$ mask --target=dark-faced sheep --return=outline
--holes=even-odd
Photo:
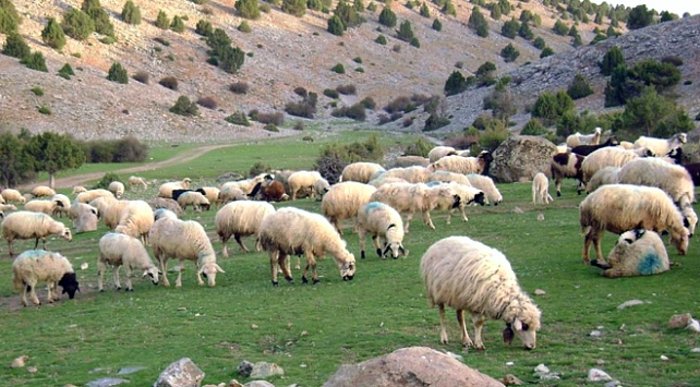
[[[70,299],[74,298],[76,291],[80,291],[78,282],[74,271],[70,262],[65,257],[58,253],[41,250],[27,250],[16,257],[12,264],[13,276],[13,283],[15,290],[23,292],[21,299],[24,306],[28,306],[27,297],[28,293],[34,305],[39,305],[40,302],[36,294],[36,284],[43,281],[47,284],[48,292],[47,301],[51,303],[60,299],[60,295],[57,292],[57,286],[62,286],[62,294],[68,293]]]
[[[583,181],[582,164],[585,158],[586,157],[569,152],[555,154],[550,162],[550,166],[552,178],[555,180],[556,193],[558,197],[561,196],[561,184],[564,178],[574,178],[578,180],[577,193],[580,194],[583,189]]]
[[[607,262],[600,262],[596,260],[591,260],[591,265],[603,269],[602,275],[609,277],[640,276],[658,274],[669,270],[670,264],[666,249],[659,235],[653,231],[642,229],[634,229],[621,234],[616,244],[607,257]]]

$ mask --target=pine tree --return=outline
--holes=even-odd
[[[84,0],[81,9],[94,21],[95,31],[103,35],[114,37],[114,27],[111,22],[107,13],[100,4],[99,0]]]
[[[338,36],[342,36],[345,30],[345,27],[342,21],[337,15],[333,15],[328,21],[328,26],[327,31],[334,35]]]
[[[110,68],[108,74],[107,79],[113,82],[124,84],[128,84],[128,75],[126,69],[118,62],[114,62]]]
[[[65,34],[77,40],[84,40],[95,31],[94,21],[84,12],[75,8],[70,8],[63,16],[62,28]]]
[[[392,28],[396,26],[397,20],[396,14],[388,7],[384,7],[384,8],[380,14],[378,19],[379,23],[387,27],[388,27]]]
[[[241,17],[248,19],[257,19],[260,17],[260,13],[259,4],[258,0],[239,0],[235,2],[235,7]]]
[[[184,32],[185,28],[184,22],[180,16],[174,16],[170,25],[170,29],[175,32],[180,33]]]
[[[141,23],[141,12],[140,8],[134,4],[132,0],[128,0],[124,5],[121,15],[123,21],[128,24],[137,25]]]
[[[163,10],[159,10],[156,21],[155,23],[156,27],[163,29],[168,29],[170,25],[170,21],[167,15]]]
[[[53,18],[49,18],[46,26],[41,33],[42,39],[46,44],[53,48],[57,50],[61,50],[64,46],[66,42],[65,34],[63,30],[57,21]]]

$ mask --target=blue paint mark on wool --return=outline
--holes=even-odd
[[[25,257],[35,258],[43,256],[47,254],[48,253],[44,250],[38,249],[34,250],[27,250],[22,253]]]
[[[651,275],[656,273],[661,267],[661,262],[657,254],[650,252],[641,259],[639,263],[637,268],[638,272],[642,275]]]
[[[383,207],[383,203],[374,201],[375,202],[370,202],[366,205],[365,209],[365,213],[368,214],[379,209]]]

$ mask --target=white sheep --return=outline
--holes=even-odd
[[[160,197],[168,198],[172,198],[172,194],[173,190],[180,189],[189,189],[191,182],[190,178],[186,177],[181,181],[174,181],[170,182],[162,183],[159,188],[158,195]]]
[[[585,158],[581,163],[581,177],[584,184],[588,182],[597,171],[605,167],[621,167],[630,161],[639,158],[640,156],[634,152],[620,147],[604,147],[593,152],[587,156]]]
[[[26,200],[18,190],[14,189],[7,188],[1,191],[0,194],[6,202],[10,202],[23,204],[27,201]]]
[[[654,155],[661,156],[668,154],[673,149],[681,146],[687,142],[687,133],[677,133],[667,139],[663,139],[651,137],[641,136],[634,142],[635,148],[648,148]]]
[[[661,159],[653,157],[635,159],[622,166],[618,174],[618,182],[625,184],[634,184],[658,187],[668,194],[673,200],[681,206],[690,204],[695,202],[695,194],[693,181],[688,171],[682,166],[669,163]]]
[[[94,189],[87,191],[78,193],[75,199],[77,202],[84,203],[89,203],[96,199],[100,197],[104,197],[115,198],[113,193],[107,190],[103,189]]]
[[[159,280],[159,271],[150,258],[146,249],[140,240],[122,233],[109,232],[100,238],[98,243],[99,249],[99,256],[97,262],[98,284],[98,290],[103,292],[103,279],[107,264],[112,266],[114,283],[117,290],[121,289],[119,270],[123,265],[126,273],[126,291],[133,291],[131,279],[131,274],[133,269],[143,270],[143,277],[150,277],[152,282],[157,285]]]
[[[87,190],[84,186],[78,185],[77,185],[73,187],[72,194],[76,195],[77,194],[82,192],[86,192]]]
[[[219,198],[220,203],[226,203],[231,201],[242,200],[246,200],[248,197],[246,193],[242,191],[240,187],[232,185],[223,185],[220,191]]]
[[[467,177],[472,186],[484,192],[488,203],[490,203],[496,206],[503,201],[503,196],[497,188],[492,178],[484,175],[476,174],[468,174]]]
[[[407,181],[401,178],[395,177],[386,177],[382,175],[371,180],[368,184],[373,186],[377,188],[385,184],[398,183],[408,183]]]
[[[321,259],[327,251],[333,257],[338,267],[343,280],[353,280],[356,269],[355,257],[346,249],[346,242],[342,240],[329,221],[321,215],[295,208],[287,207],[267,216],[263,221],[260,230],[260,239],[263,249],[269,253],[273,286],[278,286],[277,275],[278,267],[281,268],[287,281],[292,282],[292,277],[288,258],[289,254],[304,254],[307,262],[302,275],[302,282],[307,283],[306,273],[308,269],[312,269],[312,280],[314,284],[319,282],[317,270],[317,259]]]
[[[456,210],[459,209],[462,215],[462,219],[466,222],[468,218],[466,214],[466,207],[470,205],[474,205],[478,204],[483,206],[486,202],[486,197],[484,192],[472,186],[467,182],[467,184],[463,184],[452,181],[453,182],[445,182],[433,181],[426,184],[430,187],[434,187],[440,184],[447,184],[452,189],[453,193],[459,197],[459,207],[450,207],[449,202],[441,202],[443,206],[438,209],[448,209],[446,224],[451,224],[451,217]]]
[[[195,191],[189,191],[185,192],[178,196],[177,201],[181,208],[182,208],[185,212],[188,206],[192,206],[196,212],[201,212],[202,209],[209,210],[211,205],[210,201],[202,193]]]
[[[493,158],[489,151],[483,151],[476,157],[466,157],[455,155],[442,157],[442,158],[430,164],[428,168],[430,171],[445,170],[458,173],[467,174],[475,173],[478,174],[486,173]]]
[[[1,213],[16,211],[17,209],[15,205],[9,204],[0,204],[0,212],[3,212]]]
[[[274,179],[274,175],[267,173],[262,173],[252,178],[236,181],[232,181],[224,183],[221,187],[221,191],[230,191],[233,187],[240,189],[245,195],[247,197],[261,184],[265,181],[270,181]]]
[[[465,185],[472,186],[465,174],[451,172],[449,171],[440,170],[432,173],[430,179],[430,181],[450,182],[454,182]]]
[[[114,229],[116,231],[133,237],[140,238],[145,244],[148,240],[148,234],[154,222],[154,212],[148,203],[142,200],[132,200],[130,201],[125,201],[126,203],[122,208],[118,215],[118,222]]]
[[[127,181],[128,186],[129,185],[130,189],[134,189],[136,187],[142,187],[143,190],[147,190],[148,184],[145,180],[144,178],[136,176],[130,176]]]
[[[170,286],[167,276],[167,260],[172,257],[179,259],[178,274],[175,287],[182,287],[181,280],[184,260],[196,261],[196,276],[199,286],[205,285],[201,275],[207,277],[209,287],[215,287],[217,273],[226,273],[216,262],[216,255],[210,240],[201,224],[193,220],[185,221],[178,219],[174,213],[164,209],[157,209],[154,214],[155,221],[149,233],[148,237],[152,247],[154,255],[159,262],[164,286]]]
[[[108,186],[108,190],[114,194],[114,195],[117,199],[121,199],[125,191],[125,187],[124,184],[119,181],[112,181]]]
[[[449,343],[445,325],[445,307],[449,306],[455,309],[462,334],[462,346],[466,349],[471,346],[483,351],[484,347],[481,335],[482,328],[487,318],[503,320],[506,324],[503,334],[504,341],[510,344],[515,334],[521,339],[526,349],[534,349],[536,345],[536,333],[539,329],[541,312],[526,293],[522,290],[507,258],[499,251],[467,237],[453,236],[438,241],[429,247],[421,259],[420,269],[430,306],[438,306],[440,321],[440,339],[443,344]],[[465,322],[464,311],[470,312],[474,326],[474,342],[468,335]]]
[[[84,203],[76,203],[70,208],[69,217],[73,220],[73,224],[76,233],[92,231],[97,230],[98,222],[98,210],[94,207]]]
[[[433,171],[428,168],[420,166],[410,166],[412,167],[398,168],[393,168],[383,172],[379,171],[372,176],[372,180],[395,178],[399,178],[410,183],[425,183],[431,180]]]
[[[299,192],[303,190],[311,193],[310,196],[315,199],[316,193],[316,183],[323,178],[318,171],[307,171],[303,170],[301,171],[297,171],[291,174],[288,179],[291,200],[296,200]],[[322,196],[324,193],[318,193]]]
[[[41,304],[36,294],[36,286],[38,282],[46,282],[48,292],[47,301],[51,303],[60,299],[60,295],[57,292],[57,286],[62,286],[62,294],[68,293],[70,299],[74,298],[76,291],[80,291],[79,284],[71,264],[67,258],[58,253],[41,250],[27,250],[20,254],[12,263],[13,277],[13,284],[16,291],[22,291],[21,301],[24,306],[28,306],[27,297],[28,292],[32,301],[36,306]]]
[[[684,220],[684,224],[686,228],[688,228],[690,236],[694,235],[698,221],[698,217],[691,204],[686,205],[681,205],[680,210]]]
[[[56,206],[52,215],[56,215],[60,217],[64,214],[68,215],[72,206],[70,199],[66,195],[62,194],[56,194],[50,199],[55,202],[59,202],[62,204]]]
[[[195,191],[200,193],[204,195],[209,201],[212,204],[217,204],[217,206],[220,202],[220,189],[216,187],[207,186],[196,189]]]
[[[430,163],[433,163],[442,158],[446,156],[450,156],[457,155],[457,151],[454,147],[448,146],[435,146],[429,151],[428,156]]]
[[[669,196],[659,188],[624,184],[612,184],[601,186],[586,197],[579,206],[581,230],[584,236],[583,259],[585,263],[589,263],[589,254],[590,244],[594,244],[598,261],[603,259],[601,240],[605,230],[619,234],[634,228],[643,228],[659,232],[666,230],[670,233],[671,241],[683,256],[687,253],[689,238],[689,230],[685,228],[682,215]]]
[[[12,244],[15,239],[30,239],[35,238],[35,250],[38,246],[39,240],[42,239],[42,246],[46,248],[46,237],[50,235],[57,235],[68,241],[72,241],[72,235],[70,229],[66,227],[63,223],[56,221],[47,214],[27,211],[19,211],[6,215],[1,224],[3,237],[7,240],[10,257],[14,255]]]
[[[371,235],[378,256],[385,258],[390,253],[395,260],[401,255],[407,256],[408,252],[402,244],[404,236],[403,222],[399,213],[390,206],[380,202],[369,202],[358,209],[357,217],[356,230],[358,234],[359,242],[361,250],[361,258],[365,259],[365,241],[367,233]]]
[[[577,193],[580,194],[583,189],[583,176],[581,166],[585,157],[568,151],[561,153],[556,153],[552,158],[550,162],[550,169],[553,180],[554,178],[557,196],[561,196],[561,184],[564,178],[576,178],[578,181]]]
[[[154,211],[161,208],[166,209],[172,211],[175,215],[179,216],[183,213],[182,209],[176,201],[172,199],[156,197],[148,201],[148,203]]]
[[[270,204],[266,202],[243,200],[229,203],[222,207],[216,214],[214,222],[216,227],[216,231],[223,245],[223,256],[228,257],[227,243],[232,234],[243,251],[247,252],[249,251],[243,243],[241,237],[252,235],[256,235],[256,250],[260,251],[262,247],[259,242],[259,233],[262,222],[265,217],[275,212],[275,208]]]
[[[353,162],[355,163],[348,164],[342,171],[340,179],[341,182],[354,181],[367,184],[373,175],[379,171],[380,172],[385,171],[384,167],[376,163],[370,162]]]
[[[534,205],[541,204],[548,204],[554,201],[548,190],[549,184],[548,179],[544,173],[538,172],[534,177],[532,183],[532,200]]]
[[[45,214],[52,215],[57,208],[63,205],[62,201],[56,200],[35,199],[31,200],[24,205],[24,209],[27,211],[36,212],[40,212]]]
[[[640,229],[634,229],[621,234],[616,244],[607,257],[607,262],[600,262],[595,259],[591,261],[591,265],[598,267],[604,270],[601,274],[607,277],[615,277],[649,275],[661,273],[669,270],[670,264],[667,252],[662,240],[656,232],[650,230]]]
[[[370,201],[370,196],[378,189],[373,186],[366,184],[352,181],[334,184],[322,199],[321,207],[321,211],[335,227],[338,233],[342,235],[341,222],[346,219],[354,219],[357,215],[359,208]]]
[[[391,168],[400,168],[412,166],[419,166],[426,167],[430,164],[430,160],[426,157],[410,155],[404,156],[399,156],[395,158],[391,164]]]
[[[610,184],[614,184],[618,183],[618,174],[621,168],[619,167],[604,167],[599,170],[591,177],[586,186],[586,192],[590,193],[594,191],[599,187],[603,185]]]
[[[602,133],[602,128],[596,127],[593,133],[589,134],[582,134],[577,132],[568,136],[566,140],[566,144],[569,148],[573,148],[577,146],[584,145],[596,145],[600,144]]]
[[[33,188],[32,187],[31,194],[35,197],[51,197],[55,195],[57,193],[53,189],[47,186],[40,185]]]

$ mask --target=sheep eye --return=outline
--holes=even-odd
[[[522,330],[524,331],[528,331],[529,327],[529,325],[525,323],[522,323]]]

